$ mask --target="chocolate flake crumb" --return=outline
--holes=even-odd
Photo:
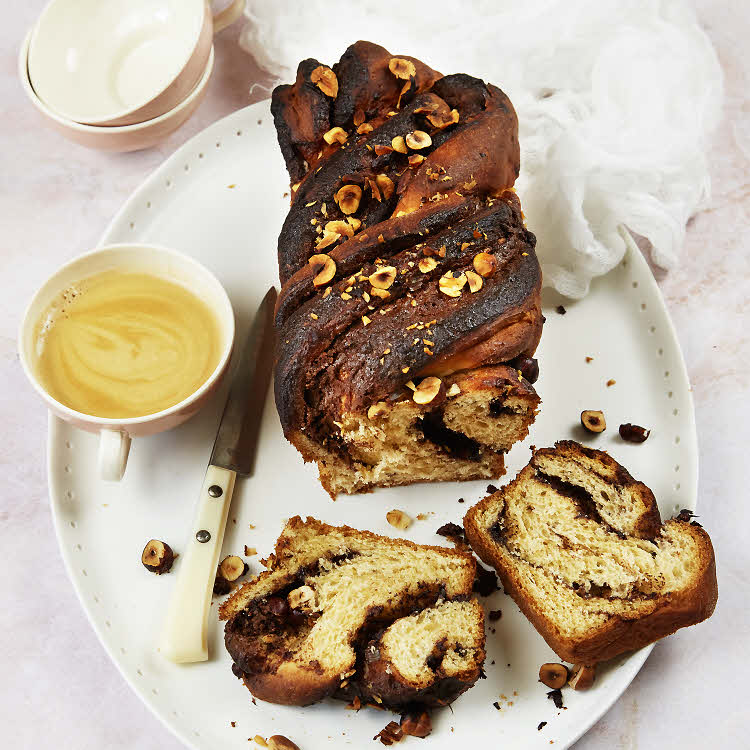
[[[498,491],[498,489],[495,485],[491,484],[487,484],[487,492],[490,493],[494,493]]]
[[[553,701],[556,708],[561,709],[563,708],[563,699],[561,690],[558,688],[547,693],[547,698]]]
[[[540,731],[543,727],[547,725],[547,721],[543,721],[539,723],[537,727],[537,731]]]
[[[565,315],[567,311],[563,305],[560,305],[556,307],[556,312],[561,315]]]
[[[500,706],[498,702],[496,700],[494,703],[493,701],[493,706],[498,710],[500,710]]]
[[[398,742],[404,737],[403,733],[399,724],[394,721],[390,721],[372,740],[379,740],[384,746],[389,746]]]
[[[481,596],[485,597],[490,595],[499,589],[498,580],[494,571],[486,569],[481,565],[477,564],[477,572],[473,587],[473,591],[477,593]]]
[[[494,622],[498,620],[502,617],[502,611],[498,609],[499,610],[493,610],[489,612],[489,619]]]
[[[626,423],[619,426],[619,433],[621,438],[627,442],[638,443],[644,443],[650,434],[650,431],[641,426],[630,423]]]
[[[457,538],[462,540],[464,535],[464,531],[462,527],[452,522],[448,522],[437,529],[436,534],[451,539]]]
[[[459,498],[458,501],[458,503],[465,503],[464,498]]]

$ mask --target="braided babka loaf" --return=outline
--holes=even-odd
[[[448,704],[472,686],[482,673],[485,640],[483,608],[472,596],[476,565],[473,557],[467,552],[383,537],[348,527],[333,527],[311,518],[296,517],[288,521],[267,564],[269,569],[244,585],[220,607],[220,618],[227,621],[224,641],[234,663],[233,670],[256,697],[275,703],[305,705],[329,696],[401,710],[412,706],[431,707]]]
[[[520,203],[512,187],[519,171],[518,121],[510,100],[500,89],[465,74],[443,76],[412,57],[395,57],[375,44],[360,41],[351,46],[332,69],[311,58],[299,64],[296,83],[275,88],[271,108],[291,182],[291,207],[278,240],[278,259],[282,289],[277,306],[278,353],[275,380],[276,403],[285,435],[308,460],[318,461],[322,485],[332,495],[420,481],[489,478],[504,474],[503,453],[527,434],[540,401],[532,386],[538,370],[532,357],[541,335],[540,270],[534,250],[535,236],[525,228]]]

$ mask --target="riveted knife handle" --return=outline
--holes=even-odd
[[[207,635],[209,610],[224,533],[236,477],[236,472],[210,465],[206,473],[196,511],[192,530],[179,565],[175,587],[168,607],[159,645],[159,651],[167,659],[176,663],[184,663],[204,661],[208,659]]]

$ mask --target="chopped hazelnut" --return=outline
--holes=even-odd
[[[230,582],[234,582],[247,573],[249,567],[239,556],[231,555],[224,558],[221,562],[219,566],[218,572],[221,577]]]
[[[473,258],[473,265],[476,272],[482,277],[486,278],[492,275],[496,269],[497,263],[495,256],[485,252],[480,252]]]
[[[575,665],[573,668],[573,672],[568,682],[569,685],[575,690],[584,690],[589,688],[593,685],[595,678],[595,666],[579,665]]]
[[[300,750],[300,748],[293,742],[284,736],[280,735],[273,735],[268,738],[268,746],[269,750]]]
[[[357,109],[354,113],[353,118],[353,124],[357,127],[365,122],[366,116],[365,112],[361,109]]]
[[[449,271],[441,277],[439,281],[439,287],[440,291],[450,297],[458,297],[461,295],[461,291],[467,280],[466,276],[463,272],[458,276],[454,278],[452,271]]]
[[[381,156],[394,151],[393,147],[383,144],[377,144],[372,147],[374,151],[377,156]]]
[[[373,126],[368,123],[361,123],[357,128],[356,132],[359,134],[367,134],[373,131]]]
[[[381,417],[385,416],[388,411],[388,406],[386,402],[381,401],[374,404],[369,407],[367,413],[368,419],[372,420]]]
[[[400,530],[406,530],[411,525],[412,521],[411,517],[401,510],[393,509],[395,510],[387,511],[386,518],[389,524]]]
[[[313,284],[317,287],[324,286],[330,282],[334,277],[336,272],[336,263],[328,254],[317,254],[310,257],[308,261],[312,269],[313,277]]]
[[[430,124],[439,129],[442,129],[459,121],[459,113],[456,109],[452,109],[449,114],[445,115],[438,111],[428,114],[426,117]]]
[[[423,273],[428,273],[437,267],[437,261],[432,257],[426,257],[419,260],[418,266],[419,270]]]
[[[324,231],[320,238],[316,243],[316,249],[321,250],[326,248],[330,246],[339,241],[340,237],[339,233],[330,231]]]
[[[450,387],[447,392],[447,396],[450,397],[454,397],[459,394],[461,390],[457,383],[453,383]]]
[[[545,685],[553,689],[558,689],[564,686],[568,679],[568,670],[563,664],[557,663],[545,663],[540,667],[539,674],[539,680]]]
[[[619,425],[619,433],[621,438],[627,442],[642,443],[646,441],[650,434],[650,431],[643,427],[629,423]]]
[[[478,292],[483,287],[483,281],[482,277],[473,271],[466,271],[465,273],[470,291],[472,293]]]
[[[410,166],[417,166],[421,164],[425,159],[424,155],[420,154],[411,154],[408,158],[408,162]]]
[[[340,127],[335,127],[323,134],[323,139],[330,145],[335,142],[342,144],[346,142],[348,135],[344,129]]]
[[[342,220],[332,220],[327,222],[324,228],[326,233],[332,232],[337,234],[342,237],[354,237],[354,229],[352,225],[347,219],[346,221]]]
[[[373,287],[369,290],[371,294],[378,297],[382,299],[386,299],[390,296],[390,292],[386,290],[375,287]]]
[[[170,546],[161,540],[152,539],[148,541],[143,550],[141,559],[142,563],[146,569],[157,574],[167,573],[171,569],[174,559],[174,554]]]
[[[394,191],[395,187],[393,181],[386,175],[381,173],[381,174],[376,175],[375,180],[377,186],[386,200],[390,199]]]
[[[594,410],[583,410],[580,416],[581,425],[590,432],[595,433],[602,433],[606,428],[606,421],[602,411]]]
[[[392,139],[391,144],[393,150],[399,153],[406,154],[408,153],[404,137],[402,136],[397,136]]]
[[[356,212],[359,207],[362,194],[362,190],[358,185],[348,184],[340,188],[335,195],[335,199],[343,213],[348,215]]]
[[[414,63],[408,59],[394,57],[390,59],[388,67],[391,73],[398,79],[408,80],[416,75],[416,69]]]
[[[405,142],[408,147],[415,150],[419,150],[431,146],[432,140],[429,134],[423,131],[415,130],[415,131],[408,133],[405,138]]]
[[[396,278],[397,274],[396,268],[392,266],[383,266],[369,276],[369,283],[375,288],[384,290],[390,288]]]
[[[314,69],[310,76],[311,82],[317,86],[325,95],[335,99],[338,93],[338,83],[336,75],[331,68],[321,65]]]
[[[291,610],[311,611],[316,606],[316,595],[314,590],[310,586],[304,585],[289,592],[287,596],[287,602]]]
[[[432,376],[423,379],[415,389],[412,397],[414,402],[421,405],[431,403],[436,400],[441,393],[445,393],[444,387],[440,378]]]

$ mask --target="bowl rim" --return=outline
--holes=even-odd
[[[210,23],[211,11],[209,3],[202,3],[198,2],[195,6],[203,5],[202,21],[197,30],[193,43],[181,61],[180,67],[173,77],[157,92],[153,92],[145,99],[125,109],[108,113],[80,115],[81,119],[74,119],[73,113],[62,111],[45,102],[35,91],[35,96],[51,110],[66,120],[72,122],[99,127],[107,127],[107,122],[113,121],[129,116],[158,99],[171,87],[184,72],[200,44],[202,33],[206,24]],[[30,67],[33,47],[46,16],[50,14],[53,7],[73,0],[49,0],[31,30],[27,55],[27,77],[33,89],[33,85]]]
[[[215,59],[214,46],[211,46],[206,67],[202,75],[191,92],[173,108],[155,118],[137,123],[122,126],[90,125],[71,120],[61,115],[44,103],[35,92],[29,76],[28,67],[28,53],[33,30],[33,26],[27,33],[19,51],[18,70],[22,85],[29,99],[42,114],[67,128],[81,133],[98,134],[122,134],[139,132],[162,123],[181,112],[193,102],[204,90],[212,74]]]
[[[48,407],[52,406],[62,418],[105,428],[125,429],[129,426],[142,426],[183,411],[202,397],[228,369],[234,349],[236,334],[234,309],[226,289],[213,272],[193,257],[171,247],[157,244],[132,242],[103,245],[76,255],[58,267],[48,275],[31,296],[25,308],[18,328],[17,349],[22,369],[29,382]],[[143,249],[175,258],[181,263],[193,267],[220,291],[220,305],[227,322],[228,336],[215,368],[200,386],[181,401],[160,411],[135,417],[122,418],[100,417],[76,410],[55,399],[42,385],[34,372],[25,340],[32,310],[39,296],[53,280],[70,267],[91,256],[114,251],[128,251],[135,249]]]

